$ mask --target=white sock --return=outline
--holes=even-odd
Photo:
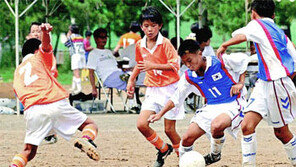
[[[131,108],[134,106],[134,99],[128,99],[128,107]]]
[[[225,141],[225,136],[222,137],[217,139],[212,137],[211,138],[211,153],[215,154],[216,155],[220,153],[221,153],[221,151]]]
[[[82,90],[81,83],[81,79],[79,78],[73,77],[73,79],[75,83],[77,89],[74,91],[81,92]]]
[[[295,166],[296,164],[296,138],[294,135],[293,137],[288,143],[284,144],[284,148],[287,154],[288,158],[291,162],[291,164]]]
[[[188,147],[184,147],[182,144],[182,140],[180,143],[179,150],[179,157],[180,157],[186,152],[192,151],[193,149],[193,145]]]
[[[71,88],[73,92],[76,88],[75,77],[73,75],[72,81],[72,85]]]
[[[243,156],[242,166],[256,166],[256,152],[257,148],[256,133],[254,133],[252,134],[243,136],[241,143],[242,149],[242,158]]]

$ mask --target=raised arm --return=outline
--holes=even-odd
[[[48,23],[42,23],[41,28],[42,34],[41,38],[42,50],[45,52],[50,52],[51,50],[50,37],[49,32],[51,32],[52,28],[52,26]]]

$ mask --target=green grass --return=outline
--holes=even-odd
[[[13,77],[15,68],[14,67],[11,67],[7,68],[0,68],[1,73],[0,74],[1,78],[2,76],[2,81],[5,82],[13,82]]]

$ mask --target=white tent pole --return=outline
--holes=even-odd
[[[181,12],[180,16],[182,16],[187,10],[187,9],[191,7],[196,0],[194,0]]]
[[[176,0],[177,10],[177,16],[176,14],[177,20],[177,48],[179,48],[180,44],[180,0]]]
[[[15,52],[16,64],[16,68],[18,67],[19,63],[19,16],[19,12],[18,8],[19,0],[15,0]],[[17,111],[17,115],[20,115],[20,103],[18,97],[17,99],[17,105],[16,103]]]
[[[29,10],[38,0],[36,0],[30,4],[19,16],[20,17],[26,13],[28,9]]]
[[[176,16],[177,16],[175,12],[170,9],[162,0],[159,0],[170,12]]]

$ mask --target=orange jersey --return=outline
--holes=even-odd
[[[159,33],[155,48],[149,51],[150,50],[146,48],[146,37],[145,37],[136,44],[135,54],[136,56],[135,58],[137,62],[142,61],[148,61],[159,64],[169,64],[171,65],[173,70],[154,70],[146,71],[146,77],[145,75],[144,85],[148,86],[149,87],[162,87],[177,82],[179,79],[178,71],[180,68],[179,58],[176,51],[173,46],[167,38],[165,38]]]
[[[67,92],[57,80],[52,73],[53,69],[52,69],[55,65],[55,59],[52,53],[52,51],[48,53],[43,52],[41,48],[40,48],[37,54],[30,54],[26,56],[21,64],[16,68],[14,75],[14,81],[13,86],[16,94],[26,109],[33,105],[47,104],[50,103],[67,98],[68,94]]]
[[[119,45],[124,48],[125,48],[130,45],[137,43],[137,40],[138,42],[141,38],[141,36],[139,34],[131,32],[130,32],[128,33],[127,33],[121,36],[119,41]]]

